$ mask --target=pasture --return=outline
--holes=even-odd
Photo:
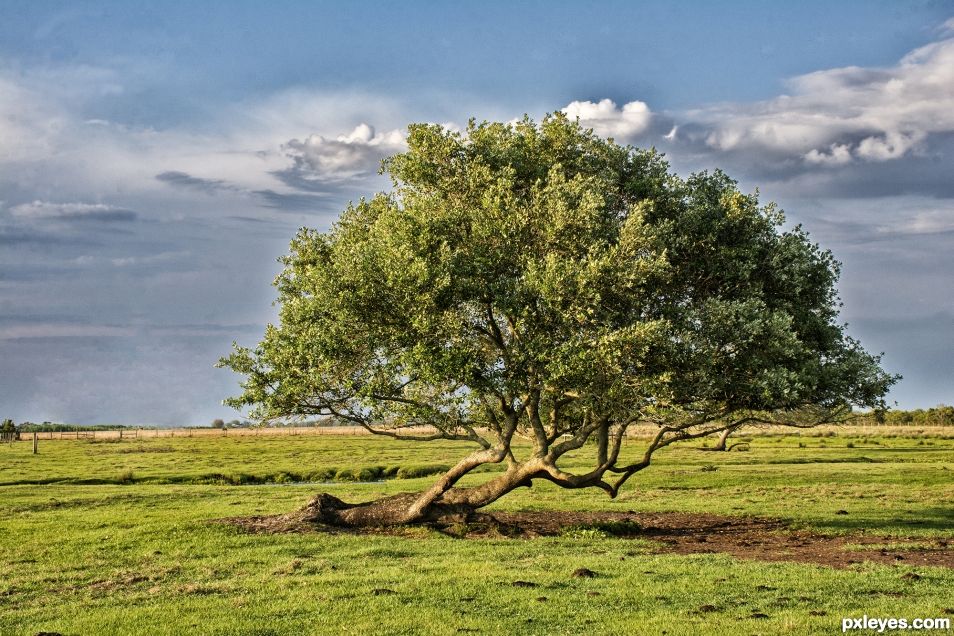
[[[221,519],[273,515],[296,510],[322,490],[352,502],[425,487],[433,477],[422,476],[459,458],[466,445],[450,442],[413,443],[357,436],[231,436],[43,441],[36,456],[28,440],[0,446],[0,634],[233,634],[260,635],[335,634],[840,634],[842,618],[867,616],[909,618],[954,617],[954,432],[844,430],[782,435],[751,435],[748,452],[702,452],[697,444],[667,449],[613,501],[598,491],[564,491],[546,483],[517,491],[486,510],[515,518],[545,511],[610,514],[629,520],[625,534],[586,519],[543,536],[473,535],[418,528],[389,533],[310,532],[256,533]],[[771,519],[745,535],[755,519]],[[583,567],[595,576],[572,576]]]

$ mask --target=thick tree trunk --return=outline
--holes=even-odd
[[[712,447],[704,446],[700,448],[700,450],[711,451],[728,451],[727,443],[728,437],[738,429],[734,428],[728,428],[722,431],[716,444]]]
[[[430,497],[433,489],[419,493],[403,493],[368,502],[353,504],[347,503],[327,493],[318,494],[304,509],[292,514],[303,521],[349,527],[366,527],[403,525],[436,521],[467,521],[477,509],[490,504],[516,488],[531,485],[531,474],[536,471],[533,466],[526,464],[518,468],[509,470],[479,486],[471,488],[451,488],[435,498]]]
[[[718,441],[713,450],[720,451],[725,451],[726,449],[727,442],[729,435],[735,430],[730,428],[725,430],[721,433]]]
[[[390,526],[424,522],[447,516],[458,515],[465,517],[472,511],[473,507],[463,506],[454,507],[443,505],[433,504],[416,513],[411,512],[423,493],[404,493],[358,504],[347,503],[327,493],[322,493],[317,496],[303,509],[296,514],[304,521],[336,526],[357,527]]]

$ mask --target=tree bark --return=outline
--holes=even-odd
[[[433,487],[425,491],[416,493],[402,493],[367,502],[355,504],[345,502],[327,493],[318,494],[305,508],[293,514],[302,521],[345,527],[365,527],[406,525],[439,521],[467,521],[476,510],[493,502],[517,488],[531,485],[532,476],[538,469],[534,462],[529,462],[510,469],[479,486],[470,488],[449,488],[438,496],[431,496],[444,477]]]
[[[729,436],[738,430],[735,426],[730,428],[727,428],[722,431],[716,444],[712,447],[703,446],[700,450],[713,451],[728,451],[727,442]]]
[[[713,450],[722,451],[726,451],[727,440],[729,436],[735,430],[731,428],[728,428],[722,432]]]

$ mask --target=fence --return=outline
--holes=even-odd
[[[348,436],[371,435],[368,431],[358,426],[336,426],[332,427],[283,427],[229,428],[225,429],[203,428],[180,428],[134,429],[81,431],[49,431],[37,432],[37,439],[42,440],[92,440],[121,439],[125,440],[167,438],[198,438],[219,437],[272,436],[327,435]],[[423,427],[419,429],[408,429],[408,433],[420,434],[434,432]],[[21,433],[21,439],[32,437],[32,433]]]
[[[162,438],[183,438],[311,436],[367,436],[372,434],[360,426],[327,426],[323,427],[275,427],[215,429],[211,428],[175,428],[37,432],[37,440],[142,440]],[[737,433],[738,437],[750,435],[791,435],[809,437],[834,434],[873,436],[888,435],[906,437],[928,436],[945,438],[954,437],[954,430],[948,426],[933,426],[849,425],[826,425],[808,429],[796,429],[785,427],[765,427],[745,428]],[[651,437],[657,430],[652,425],[636,425],[627,430],[628,437]],[[402,431],[407,434],[423,434],[434,433],[433,429],[421,427]],[[21,432],[20,440],[32,439],[32,433]]]

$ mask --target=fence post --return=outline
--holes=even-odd
[[[37,432],[33,431],[33,454],[38,454],[38,439]]]

